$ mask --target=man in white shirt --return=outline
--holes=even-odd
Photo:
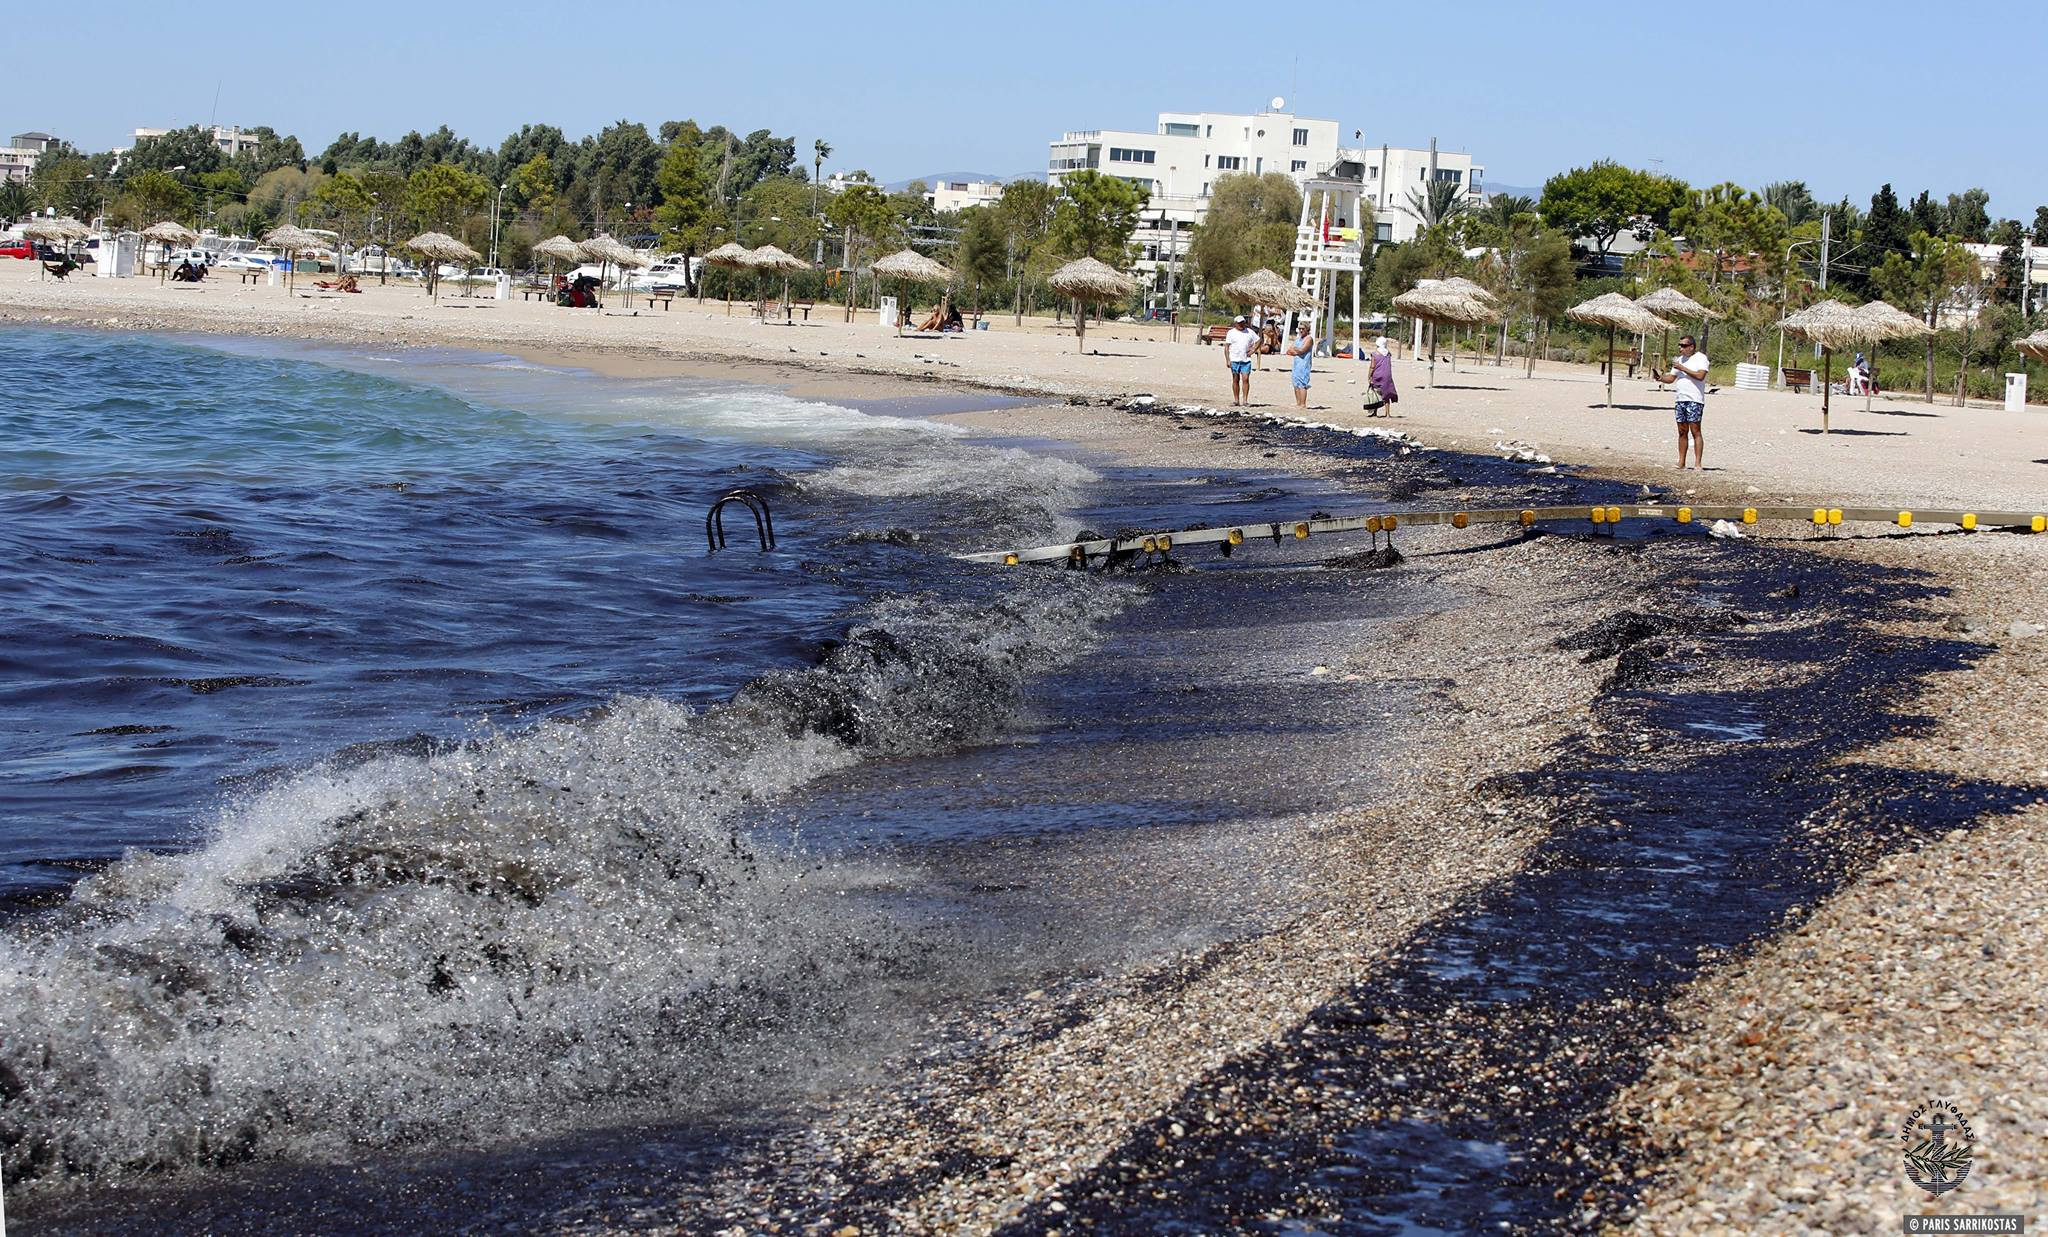
[[[1685,335],[1679,339],[1680,355],[1674,359],[1672,369],[1657,380],[1674,384],[1678,441],[1679,469],[1686,469],[1689,436],[1696,468],[1704,469],[1704,452],[1702,426],[1709,362],[1705,353],[1698,350],[1693,336]]]
[[[1248,326],[1246,317],[1239,315],[1235,320],[1233,327],[1226,334],[1223,341],[1227,364],[1231,374],[1233,407],[1250,405],[1250,380],[1253,352],[1259,341],[1259,335]]]

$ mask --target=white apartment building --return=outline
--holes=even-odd
[[[1194,112],[1162,112],[1153,131],[1117,130],[1070,131],[1049,144],[1048,180],[1056,186],[1066,174],[1088,167],[1129,180],[1151,195],[1133,242],[1141,247],[1140,271],[1154,271],[1177,251],[1184,255],[1189,231],[1204,218],[1213,183],[1224,174],[1280,172],[1301,180],[1327,169],[1338,157],[1339,126],[1336,120],[1300,117],[1284,109],[1284,100],[1275,99],[1269,110],[1253,114]]]
[[[1002,181],[975,181],[944,180],[932,183],[924,198],[937,211],[943,213],[964,210],[970,207],[992,204],[1000,198],[1004,185]]]
[[[29,177],[41,152],[35,149],[17,146],[0,147],[0,181],[25,182]]]
[[[1453,183],[1476,204],[1483,196],[1484,171],[1467,152],[1426,148],[1343,146],[1338,121],[1295,116],[1276,97],[1268,111],[1248,115],[1199,112],[1160,112],[1154,131],[1114,130],[1071,131],[1049,144],[1048,178],[1055,186],[1067,174],[1085,167],[1125,178],[1152,194],[1133,242],[1140,246],[1139,272],[1153,272],[1188,245],[1187,232],[1203,220],[1215,181],[1225,174],[1282,172],[1304,185],[1334,177],[1347,181],[1345,192],[1328,196],[1362,212],[1369,203],[1373,216],[1372,240],[1383,243],[1412,241],[1421,225],[1409,198],[1410,191],[1425,191],[1432,179]],[[1341,218],[1326,221],[1333,230],[1360,229],[1360,220]]]
[[[233,159],[245,150],[254,151],[260,143],[260,139],[236,126],[215,126],[210,127],[212,140],[225,156]],[[134,141],[164,137],[173,130],[163,128],[136,127],[133,131]],[[132,147],[116,150],[116,154],[123,154]]]
[[[1414,240],[1422,225],[1410,194],[1423,194],[1432,180],[1448,181],[1476,206],[1483,200],[1484,167],[1476,166],[1469,152],[1440,150],[1433,144],[1425,149],[1384,146],[1355,148],[1344,152],[1346,159],[1362,165],[1365,199],[1375,207],[1375,241],[1401,243]]]

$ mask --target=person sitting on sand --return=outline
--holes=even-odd
[[[193,283],[198,282],[201,276],[189,259],[182,260],[178,266],[173,272],[170,279],[174,282],[182,282]]]
[[[1305,408],[1312,374],[1313,355],[1316,342],[1311,332],[1309,320],[1304,317],[1296,321],[1294,338],[1286,345],[1286,352],[1292,359],[1292,380],[1295,402],[1298,408]]]
[[[1369,384],[1372,393],[1364,405],[1368,416],[1391,416],[1394,404],[1399,401],[1393,373],[1390,340],[1386,337],[1379,337],[1375,342],[1371,358]]]

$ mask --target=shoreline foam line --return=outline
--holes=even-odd
[[[1954,525],[1966,531],[1997,528],[2037,533],[2048,532],[2048,512],[1935,510],[1902,508],[1637,504],[1392,512],[1151,532],[1036,547],[955,555],[963,561],[1010,565],[1054,561],[1081,561],[1101,555],[1166,552],[1178,545],[1242,545],[1257,537],[1304,540],[1313,535],[1362,531],[1391,533],[1403,525],[1449,525],[1453,527],[1580,520],[1603,526],[1627,519],[1658,519],[1686,523],[1725,520],[1751,526],[1762,521],[1799,521],[1823,529],[1846,523],[1885,523],[1908,529],[1918,524]]]

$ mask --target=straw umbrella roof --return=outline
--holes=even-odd
[[[650,264],[645,255],[608,235],[599,235],[583,242],[577,247],[581,256],[622,266],[642,266]]]
[[[1872,339],[1871,324],[1853,308],[1839,301],[1824,300],[1786,317],[1780,325],[1788,332],[1833,352]]]
[[[461,262],[477,262],[482,256],[474,249],[457,239],[443,233],[430,231],[419,235],[406,242],[404,246],[434,261]]]
[[[703,261],[709,265],[733,268],[749,267],[752,263],[753,251],[735,242],[729,242],[712,250],[704,256]]]
[[[2043,330],[2013,342],[2013,346],[2024,354],[2038,360],[2048,361],[2048,330]]]
[[[1492,308],[1497,300],[1495,293],[1472,280],[1457,275],[1434,280],[1420,280],[1418,286],[1436,286],[1465,294],[1477,300],[1483,305]]]
[[[1445,281],[1424,281],[1415,288],[1394,298],[1390,304],[1395,312],[1403,316],[1436,323],[1467,325],[1491,321],[1496,315],[1494,309],[1482,299],[1458,288],[1446,285]]]
[[[1671,329],[1671,324],[1651,311],[1642,308],[1622,294],[1611,292],[1573,306],[1565,312],[1568,317],[1576,321],[1632,333],[1644,333]]]
[[[1666,318],[1704,319],[1709,320],[1717,319],[1722,316],[1674,288],[1667,287],[1652,292],[1636,300],[1634,304],[1640,308]]]
[[[91,234],[91,229],[76,219],[68,216],[54,218],[46,217],[32,220],[21,228],[22,235],[29,240],[66,242],[85,238]]]
[[[1919,337],[1933,334],[1933,329],[1920,319],[1882,300],[1877,300],[1856,308],[1853,313],[1865,323],[1872,341]]]
[[[1315,308],[1315,298],[1304,289],[1269,269],[1261,268],[1226,284],[1219,290],[1226,298],[1240,303],[1272,307],[1288,310],[1305,310]]]
[[[539,242],[532,247],[532,252],[547,257],[573,261],[581,256],[578,243],[563,235],[558,235]]]
[[[140,235],[146,240],[167,244],[182,244],[197,240],[199,234],[183,225],[171,220],[165,220],[143,229]]]
[[[1047,279],[1048,286],[1060,294],[1086,301],[1106,302],[1131,295],[1137,290],[1138,282],[1091,257],[1084,257],[1063,265]]]
[[[263,239],[266,243],[287,251],[296,251],[321,247],[326,243],[322,237],[294,225],[282,225],[265,233]]]
[[[773,245],[765,245],[751,252],[749,265],[757,269],[785,273],[811,269],[811,264],[805,260],[790,254]]]
[[[938,284],[951,282],[955,275],[949,268],[933,259],[909,249],[904,249],[874,262],[872,266],[873,273],[878,276],[903,279],[918,283]]]

